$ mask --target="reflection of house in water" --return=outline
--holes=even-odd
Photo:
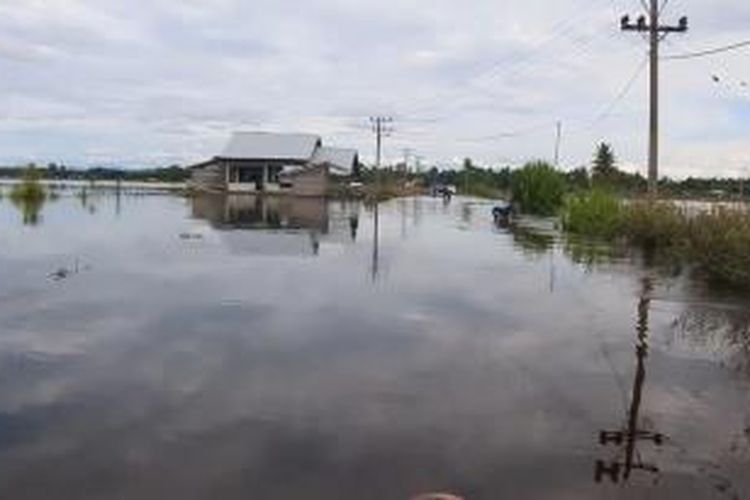
[[[604,477],[609,477],[615,484],[622,480],[627,482],[634,471],[638,471],[650,473],[659,473],[658,467],[643,460],[637,446],[639,442],[650,442],[656,446],[662,446],[665,437],[657,432],[644,429],[640,422],[640,411],[646,376],[645,361],[648,356],[648,349],[649,313],[653,286],[649,278],[644,278],[643,287],[638,306],[638,314],[636,348],[636,357],[637,363],[630,403],[627,414],[626,422],[623,428],[615,430],[602,430],[599,434],[599,441],[602,446],[614,445],[617,451],[615,458],[608,462],[597,460],[595,470],[595,482],[601,482]]]
[[[348,206],[337,207],[323,198],[301,197],[274,197],[247,195],[205,195],[196,197],[192,201],[192,217],[206,220],[214,228],[220,231],[221,237],[233,253],[264,255],[314,255],[318,253],[321,242],[351,242],[350,212],[353,208]]]

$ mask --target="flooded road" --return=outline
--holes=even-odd
[[[426,492],[449,492],[470,500],[529,499],[750,498],[750,297],[707,289],[684,270],[645,265],[638,256],[610,257],[560,239],[551,221],[529,220],[509,228],[494,227],[488,202],[456,198],[449,205],[432,198],[397,199],[380,205],[376,229],[373,209],[355,202],[253,198],[90,195],[66,196],[30,211],[0,199],[0,497],[12,499],[355,499],[404,500]]]

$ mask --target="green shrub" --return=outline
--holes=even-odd
[[[689,233],[690,243],[690,255],[700,270],[707,274],[711,279],[750,289],[750,213],[744,211],[718,208],[710,212],[701,214],[691,220]]]
[[[526,164],[523,168],[513,172],[511,184],[513,202],[519,205],[522,212],[537,215],[555,215],[562,205],[566,187],[564,176],[550,165],[544,162],[539,161]]]
[[[588,192],[569,196],[566,200],[562,219],[563,227],[566,231],[583,236],[610,238],[616,236],[622,231],[623,217],[623,211],[622,204],[619,198],[607,191],[595,189]]]

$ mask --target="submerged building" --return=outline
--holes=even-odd
[[[350,175],[359,161],[357,150],[323,146],[321,138],[317,135],[258,132],[236,132],[232,137],[222,153],[207,161],[190,167],[191,173],[190,185],[196,189],[204,191],[239,193],[286,193],[301,196],[322,196],[327,193],[331,175]]]

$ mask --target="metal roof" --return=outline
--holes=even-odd
[[[315,151],[311,160],[311,164],[318,165],[326,164],[335,169],[344,173],[350,173],[352,170],[357,159],[357,151],[353,149],[346,149],[330,147],[318,147]]]
[[[220,158],[233,159],[291,160],[309,161],[321,142],[321,137],[311,134],[295,134],[260,132],[235,132],[224,150],[219,156]]]

